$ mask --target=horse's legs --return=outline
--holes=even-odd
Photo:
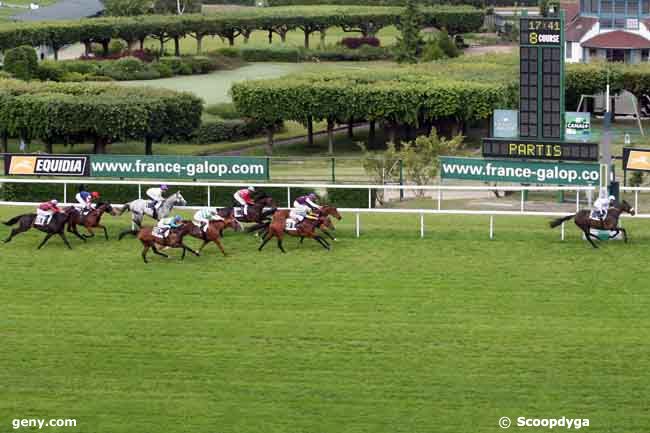
[[[102,225],[98,224],[96,227],[103,229],[105,237],[105,240],[109,240],[108,233],[106,227]]]
[[[154,253],[163,257],[167,258],[170,257],[166,254],[159,251],[155,246],[156,245],[152,245],[151,248]]]
[[[617,233],[615,234],[618,234],[618,232],[622,232],[624,237],[624,242],[626,243],[628,242],[628,238],[626,230],[623,228],[619,227],[618,229],[617,227]],[[616,235],[612,236],[615,237],[615,236]]]
[[[181,242],[181,244],[180,244],[182,248],[186,249],[190,252],[196,256],[200,256],[200,254],[199,252],[194,250],[188,246]]]
[[[335,236],[332,235],[329,231],[322,229],[321,228],[322,233],[329,237],[332,241],[336,241],[337,240]]]
[[[145,264],[147,264],[148,263],[147,258],[146,256],[148,251],[151,246],[152,245],[146,244],[145,244],[142,252],[141,255]]]
[[[278,239],[277,243],[278,247],[282,252],[282,253],[286,253],[285,249],[283,247],[282,238],[278,237]]]
[[[203,248],[210,242],[207,240],[203,240],[203,242],[198,251],[199,253],[202,252]]]
[[[62,239],[66,246],[70,249],[72,249],[72,248],[63,231],[59,233],[59,235]]]
[[[273,236],[269,234],[271,233],[267,233],[264,238],[262,243],[258,249],[258,251],[262,251],[262,250],[264,247],[269,241],[272,237]]]
[[[592,237],[592,236],[596,237],[593,235],[592,235],[588,226],[584,227],[581,227],[581,228],[585,234],[586,239],[587,239],[594,248],[598,248],[598,246],[593,242]]]
[[[329,242],[328,244],[321,236],[316,236],[313,238],[325,248],[325,249],[330,250]]]
[[[39,245],[37,248],[37,249],[41,249],[45,244],[53,235],[53,233],[48,233],[41,243]]]
[[[214,238],[214,244],[215,242],[222,253],[224,257],[227,256],[227,255],[219,239],[220,238],[216,238],[215,240]]]
[[[87,241],[85,236],[83,236],[79,233],[76,225],[69,225],[68,227],[68,231],[72,233],[80,239],[85,242]]]
[[[89,234],[90,235],[83,235],[86,237],[90,238],[95,236],[94,232],[93,232],[91,227],[89,226],[84,226],[84,227]]]

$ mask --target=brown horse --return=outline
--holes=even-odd
[[[323,205],[318,211],[318,215],[335,217],[337,220],[341,220],[342,218],[336,207],[328,205]],[[249,232],[260,232],[263,240],[268,232],[270,222],[264,222],[255,225],[246,230]],[[316,227],[332,240],[336,241],[336,238],[329,231],[324,229],[321,224],[321,226]],[[276,214],[285,218],[285,221],[289,217],[290,211],[285,209],[276,211]],[[334,225],[330,222],[329,226],[333,230],[335,230]],[[302,243],[305,237],[301,237],[300,242]]]
[[[154,235],[152,227],[144,227],[139,230],[136,237],[140,240],[144,247],[144,248],[141,254],[145,263],[148,263],[146,256],[149,249],[152,249],[154,253],[167,258],[167,254],[161,252],[156,248],[156,244],[166,247],[175,248],[182,248],[183,252],[181,260],[185,259],[186,251],[189,251],[196,256],[200,256],[199,252],[195,251],[184,243],[183,240],[184,236],[190,233],[194,225],[191,221],[183,221],[180,227],[175,229],[171,229],[166,238],[160,238]]]
[[[595,249],[599,247],[593,242],[592,238],[600,239],[589,231],[592,229],[606,230],[615,232],[609,239],[616,237],[619,233],[623,233],[624,241],[628,243],[627,231],[623,228],[618,226],[620,215],[625,212],[635,216],[635,210],[631,207],[629,203],[624,200],[621,202],[615,202],[608,210],[607,216],[603,221],[591,219],[589,210],[582,210],[575,214],[560,218],[550,222],[550,227],[554,228],[571,219],[574,219],[574,223],[582,230],[586,238]]]
[[[254,204],[248,206],[248,210],[246,215],[237,218],[239,222],[246,223],[250,222],[261,223],[276,211],[276,205],[272,197],[264,193],[259,193],[254,199]],[[218,214],[222,217],[225,217],[233,211],[235,207],[242,208],[239,204],[235,202],[235,206],[230,208],[223,208],[218,210]],[[268,211],[264,209],[269,208]]]
[[[37,215],[33,213],[29,214],[23,214],[15,217],[3,223],[8,226],[12,226],[17,223],[20,225],[16,228],[13,228],[9,236],[4,240],[4,244],[10,242],[14,236],[34,228],[46,233],[46,236],[36,249],[41,249],[53,235],[58,234],[69,249],[73,249],[70,244],[65,235],[65,227],[69,217],[69,215],[63,212],[58,212],[52,215],[47,225],[43,226],[34,224],[36,219]]]
[[[285,231],[286,222],[289,211],[281,211],[275,213],[261,244],[257,251],[261,251],[264,247],[273,237],[277,237],[277,244],[279,249],[286,254],[282,243],[284,235],[287,234],[291,236],[304,238],[305,237],[314,239],[326,249],[330,251],[330,246],[328,242],[320,236],[316,234],[316,229],[323,226],[331,228],[333,226],[328,216],[320,215],[314,218],[306,218],[297,226],[296,230]]]
[[[223,220],[213,221],[210,222],[206,231],[203,231],[202,228],[192,224],[192,228],[187,234],[197,238],[203,240],[203,243],[199,249],[199,254],[208,243],[213,242],[216,244],[225,257],[226,253],[220,241],[224,228],[230,227],[235,231],[240,231],[242,230],[241,226],[235,217],[233,212],[223,218]]]
[[[106,241],[108,238],[107,228],[101,224],[101,219],[104,213],[108,213],[113,216],[117,215],[116,210],[112,207],[110,203],[104,202],[96,204],[98,205],[84,216],[76,207],[70,207],[64,211],[69,214],[68,226],[67,231],[76,235],[86,242],[86,238],[94,237],[95,235],[92,229],[95,228],[99,228],[103,229]],[[83,235],[79,234],[77,227],[79,225],[83,226],[90,235]]]

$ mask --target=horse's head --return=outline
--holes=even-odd
[[[108,202],[99,202],[98,204],[97,202],[96,210],[100,212],[101,213],[105,212],[108,213],[113,216],[117,216],[117,210]]]
[[[336,207],[335,207],[327,205],[321,207],[321,212],[323,215],[336,217],[337,220],[341,220],[342,218]]]
[[[180,191],[177,191],[177,192],[171,195],[168,199],[174,206],[183,206],[187,205],[187,202],[182,195]]]
[[[264,206],[265,207],[276,207],[275,203],[272,197],[264,193],[259,194],[255,199],[255,204]]]
[[[622,212],[626,212],[633,216],[636,214],[635,210],[626,200],[622,200],[616,207],[618,207],[621,211]]]
[[[318,225],[322,227],[327,228],[334,229],[334,226],[331,220],[330,220],[329,216],[325,215],[321,215],[318,219]]]

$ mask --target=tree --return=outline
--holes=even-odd
[[[23,80],[31,80],[32,78],[36,78],[38,70],[38,59],[36,51],[33,47],[24,45],[8,50],[5,55],[4,62],[4,69],[16,78]]]
[[[154,13],[173,14],[182,15],[185,13],[191,13],[200,12],[202,7],[202,0],[154,0]]]
[[[152,7],[152,0],[103,0],[106,11],[106,15],[113,16],[132,16],[143,15],[151,11]]]
[[[407,0],[406,6],[397,26],[402,35],[398,37],[396,49],[396,58],[399,63],[416,63],[423,46],[424,42],[420,34],[421,26],[420,12],[415,0]]]

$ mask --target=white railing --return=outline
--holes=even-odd
[[[63,188],[63,205],[75,204],[68,201],[69,196],[68,185],[74,185],[90,183],[94,185],[138,185],[138,199],[143,197],[142,187],[164,183],[170,186],[185,187],[206,187],[206,206],[219,207],[211,203],[211,187],[224,187],[241,188],[249,186],[264,188],[287,188],[287,209],[292,206],[291,188],[306,189],[368,189],[368,206],[364,208],[340,208],[339,212],[355,214],[355,233],[358,238],[361,232],[361,214],[397,214],[418,215],[420,220],[420,236],[424,237],[425,226],[424,215],[466,215],[489,216],[489,231],[490,239],[494,238],[494,217],[499,216],[523,216],[554,217],[565,216],[568,212],[545,212],[526,210],[526,192],[539,191],[558,192],[575,192],[575,211],[581,210],[581,193],[587,201],[587,206],[591,206],[592,197],[599,187],[589,186],[573,186],[569,187],[549,186],[481,186],[437,185],[420,186],[416,185],[378,185],[362,184],[352,185],[315,183],[311,184],[263,183],[187,182],[152,180],[134,180],[44,179],[30,179],[0,178],[0,185],[7,183],[38,184],[61,184]],[[443,209],[444,192],[461,191],[480,191],[491,192],[496,190],[520,192],[520,206],[518,211],[491,210]],[[373,208],[372,190],[402,190],[435,192],[436,209],[383,209]],[[634,207],[638,213],[640,192],[650,192],[650,187],[621,187],[621,192],[635,192]],[[37,202],[0,201],[0,205],[21,206],[38,206]],[[196,210],[203,206],[186,206],[178,208]],[[633,218],[650,218],[650,214],[638,214]],[[565,239],[565,225],[561,225],[561,240]],[[118,208],[123,204],[113,204]]]

